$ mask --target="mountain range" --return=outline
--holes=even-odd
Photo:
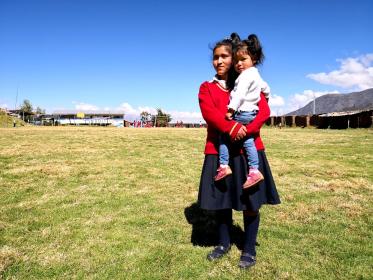
[[[288,115],[306,115],[321,114],[335,112],[340,112],[362,110],[366,110],[373,109],[373,88],[362,91],[343,94],[329,94],[323,95],[310,102],[305,106],[295,111],[285,114]],[[314,111],[314,104],[315,106],[315,114]]]

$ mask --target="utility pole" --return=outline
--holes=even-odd
[[[314,96],[313,103],[313,115],[315,115],[315,110],[316,112],[315,107],[315,101],[316,97],[315,99],[315,93],[313,93],[313,98]]]
[[[18,93],[19,89],[17,85],[17,87],[16,98],[14,110],[16,110],[18,98]]]

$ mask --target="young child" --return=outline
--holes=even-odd
[[[270,91],[269,87],[265,81],[263,81],[256,67],[263,62],[264,56],[261,45],[258,38],[255,34],[250,34],[246,40],[241,41],[235,46],[234,53],[234,68],[239,75],[235,82],[234,88],[231,92],[230,101],[226,115],[227,119],[233,119],[243,124],[247,124],[253,121],[257,113],[258,109],[257,105],[262,91],[268,99]],[[249,169],[247,179],[243,186],[244,189],[252,187],[264,179],[263,175],[259,170],[259,163],[258,156],[253,137],[249,137],[244,141],[243,146],[247,155]],[[232,172],[228,164],[229,163],[228,138],[221,134],[219,149],[219,158],[220,164],[214,181],[218,181],[231,174]]]

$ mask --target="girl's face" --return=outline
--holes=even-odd
[[[242,51],[238,51],[235,55],[234,60],[234,67],[236,71],[236,72],[240,73],[249,68],[255,65],[251,58],[247,53],[247,52]]]
[[[219,78],[221,79],[225,79],[226,80],[228,76],[228,72],[232,65],[232,55],[231,51],[228,47],[224,46],[220,46],[215,49],[213,55],[213,65]]]

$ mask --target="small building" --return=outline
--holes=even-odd
[[[123,111],[92,111],[70,110],[58,110],[60,111],[55,111],[50,115],[46,115],[45,114],[46,118],[53,119],[53,125],[83,125],[106,126],[117,126],[119,127],[128,126],[128,121],[127,124],[124,117],[125,115]]]
[[[283,126],[296,127],[307,127],[328,128],[335,129],[358,128],[368,128],[372,127],[373,121],[373,109],[369,109],[367,110],[361,110],[341,112],[335,112],[323,114],[316,115],[298,116],[293,115],[291,116],[272,116],[267,120],[266,124],[272,126],[278,126],[285,127]]]
[[[362,110],[342,112],[336,112],[324,114],[319,115],[319,128],[345,129],[348,128],[368,128],[372,127],[373,121],[373,109],[369,110]]]
[[[17,118],[22,118],[23,120],[32,118],[36,115],[35,114],[34,112],[26,112],[20,109],[15,109],[17,110],[7,110],[7,112],[10,116],[19,117]]]

